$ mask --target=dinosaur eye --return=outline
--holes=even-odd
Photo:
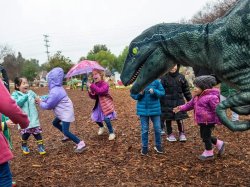
[[[132,50],[133,55],[139,54],[138,53],[138,47],[134,47]]]

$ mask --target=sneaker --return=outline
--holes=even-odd
[[[12,181],[12,187],[16,187],[17,186],[15,181]]]
[[[116,137],[114,133],[110,133],[109,136],[109,138],[108,138],[110,141],[115,139],[115,137]]]
[[[161,130],[161,134],[162,136],[166,134],[164,130]]]
[[[73,152],[77,153],[81,153],[85,150],[87,149],[86,144],[85,145],[84,141],[80,141],[77,145],[75,151]]]
[[[145,156],[146,155],[148,154],[148,147],[142,147],[141,151],[141,155]]]
[[[170,134],[167,138],[167,139],[169,142],[173,142],[177,141],[174,135],[172,134]]]
[[[38,147],[38,151],[40,155],[42,155],[46,154],[46,152],[43,144],[39,144]]]
[[[63,142],[69,141],[70,139],[66,136],[65,136],[60,140]]]
[[[184,142],[188,140],[187,139],[184,133],[180,133],[179,140],[180,142]]]
[[[154,149],[157,153],[162,154],[163,154],[163,151],[161,146],[155,146]]]
[[[225,143],[223,141],[222,144],[218,152],[218,156],[222,157],[221,156],[225,153]]]
[[[98,134],[98,135],[102,135],[104,133],[105,129],[104,127],[99,127]]]
[[[22,145],[21,148],[24,155],[26,155],[30,153],[30,151],[27,145]]]
[[[214,158],[213,150],[209,151],[205,150],[198,158],[203,161],[208,160],[213,160]]]

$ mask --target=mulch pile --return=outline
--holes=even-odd
[[[41,156],[37,153],[35,139],[30,136],[29,143],[31,151],[30,155],[23,156],[20,147],[20,137],[16,128],[12,133],[14,148],[13,152],[15,157],[11,162],[11,167],[14,179],[18,186],[32,187],[41,186],[58,186],[62,187],[87,186],[191,186],[250,186],[250,148],[249,143],[250,135],[250,131],[242,132],[232,132],[223,126],[218,126],[215,130],[213,134],[226,142],[226,151],[224,156],[211,161],[202,162],[196,157],[203,152],[204,147],[199,135],[199,128],[194,124],[191,111],[189,114],[191,118],[185,121],[186,134],[188,139],[186,143],[177,142],[171,143],[166,141],[166,136],[162,136],[164,152],[163,155],[156,154],[153,148],[153,138],[152,123],[150,127],[151,131],[149,137],[150,152],[148,156],[141,156],[140,151],[140,128],[139,119],[136,113],[136,102],[130,98],[128,89],[112,89],[111,93],[114,98],[118,119],[112,122],[117,136],[116,141],[108,141],[108,133],[102,136],[97,136],[98,126],[90,120],[90,116],[94,101],[89,98],[86,91],[82,92],[79,90],[68,90],[68,93],[74,104],[76,118],[76,122],[71,124],[71,131],[75,133],[86,142],[89,149],[81,154],[74,153],[74,142],[61,143],[62,134],[51,125],[54,116],[52,111],[40,111],[40,120],[43,130],[43,136],[46,146],[47,155]],[[37,94],[42,95],[47,93],[47,88],[33,89]],[[173,126],[177,135],[176,125]]]

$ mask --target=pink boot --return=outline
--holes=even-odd
[[[222,156],[224,154],[225,150],[225,143],[222,141],[218,139],[217,138],[216,147],[217,147],[219,151],[218,152],[218,156]]]
[[[199,159],[203,161],[207,160],[211,160],[215,158],[214,157],[213,150],[205,150],[199,157]]]

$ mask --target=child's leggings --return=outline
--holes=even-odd
[[[59,120],[61,119],[55,118],[52,123],[54,127],[55,127],[60,130],[63,134],[69,138],[74,142],[77,144],[80,142],[80,139],[69,131],[70,126],[70,122],[66,122]]]
[[[31,134],[29,133],[24,133],[22,136],[22,140],[25,141],[27,141]],[[40,132],[39,134],[33,134],[33,135],[37,141],[42,140],[42,136]]]
[[[110,134],[113,133],[114,133],[113,128],[111,122],[111,120],[110,119],[105,117],[104,120],[104,121],[106,124]],[[103,127],[104,126],[102,122],[95,122],[97,123],[99,127]]]
[[[166,125],[167,133],[168,135],[172,134],[172,121],[168,120],[166,120]],[[184,127],[183,120],[176,120],[178,126],[178,130],[180,133],[184,133]]]
[[[215,125],[216,124],[199,124],[200,128],[200,135],[202,139],[205,144],[205,149],[208,150],[212,150],[212,144],[216,145],[217,141],[217,138],[213,137],[212,134],[212,130],[214,129]]]

